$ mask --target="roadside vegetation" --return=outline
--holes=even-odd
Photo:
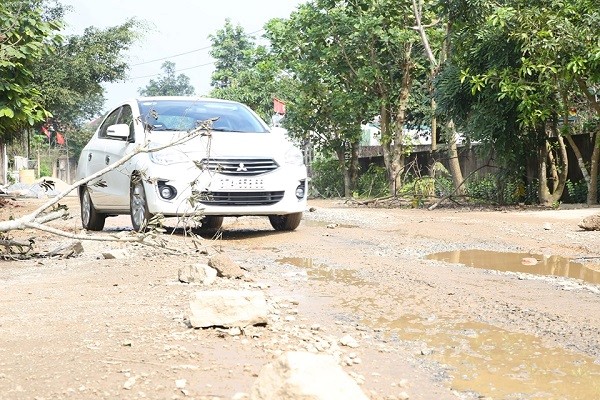
[[[187,76],[178,73],[174,62],[166,61],[162,66],[163,74],[138,90],[142,95],[205,95],[245,102],[270,123],[275,99],[285,104],[285,117],[278,121],[307,153],[314,195],[360,199],[401,198],[413,206],[422,206],[438,197],[458,202],[474,200],[500,204],[539,204],[552,207],[565,201],[598,204],[600,149],[600,44],[597,39],[600,11],[593,0],[544,0],[533,4],[525,0],[507,0],[500,4],[484,0],[437,1],[433,0],[311,0],[299,6],[288,18],[269,20],[260,39],[229,20],[209,38],[215,64],[211,93],[196,93]],[[69,8],[51,0],[6,0],[0,6],[0,141],[14,154],[50,154],[58,146],[74,159],[94,130],[94,122],[105,110],[103,84],[128,78],[127,51],[147,29],[143,22],[132,19],[106,29],[90,27],[80,35],[65,35],[62,22]],[[360,163],[364,124],[371,124],[379,129],[380,159],[369,164]],[[429,136],[426,164],[414,162],[415,146],[410,132],[418,128]],[[466,172],[458,162],[465,150],[474,147],[478,158],[491,168]],[[40,175],[51,174],[52,155],[38,167]]]

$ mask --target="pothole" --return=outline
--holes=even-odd
[[[431,316],[427,318],[411,315],[405,315],[398,318],[392,317],[363,320],[364,325],[377,329],[383,328],[388,344],[398,340],[413,344],[416,354],[446,366],[451,380],[449,387],[460,392],[473,392],[496,399],[558,399],[585,400],[600,397],[600,365],[591,357],[557,347],[548,347],[537,336],[512,332],[483,323],[447,320]],[[432,256],[433,259],[470,265],[470,260],[488,260],[488,264],[477,264],[482,268],[533,273],[530,265],[522,265],[523,258],[534,258],[543,271],[566,271],[559,276],[570,276],[595,281],[589,275],[598,272],[559,257],[545,258],[529,254],[481,252],[474,251],[460,257],[461,252],[441,253]],[[354,271],[314,262],[311,258],[292,258],[278,258],[277,263],[294,266],[306,272],[306,278],[310,280],[333,282],[356,287],[364,287],[372,284],[363,279]],[[365,307],[375,314],[384,315],[389,312],[382,303],[376,300],[375,291],[372,296],[362,296],[346,301],[343,307],[362,315]],[[496,268],[499,259],[504,269]]]
[[[310,280],[329,282],[333,282],[345,285],[350,285],[356,287],[372,285],[370,283],[360,278],[354,270],[338,268],[334,268],[325,264],[315,264],[311,258],[298,258],[290,257],[276,260],[277,263],[291,265],[305,270],[307,274],[307,278]]]
[[[570,259],[558,256],[546,256],[538,254],[498,252],[481,250],[458,250],[427,255],[427,259],[441,261],[451,263],[458,263],[472,267],[477,268],[507,272],[514,272],[548,276],[564,277],[581,280],[588,283],[600,285],[600,266],[585,265],[574,261]]]
[[[558,348],[548,348],[535,336],[511,332],[485,324],[473,322],[456,323],[434,319],[424,320],[415,316],[404,316],[399,319],[380,319],[374,322],[375,327],[384,328],[402,340],[413,341],[422,354],[450,367],[449,372],[452,379],[451,388],[460,391],[473,391],[495,399],[561,399],[582,400],[600,397],[600,367],[589,357]]]

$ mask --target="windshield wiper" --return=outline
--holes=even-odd
[[[230,129],[226,128],[211,128],[212,131],[223,132],[243,133],[247,133],[247,131],[237,130]]]

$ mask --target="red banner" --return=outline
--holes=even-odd
[[[285,114],[286,112],[286,107],[284,102],[276,98],[274,98],[274,111],[279,114]]]

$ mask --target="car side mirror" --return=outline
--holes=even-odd
[[[125,124],[114,124],[116,125],[111,125],[107,128],[106,133],[107,137],[118,138],[126,139],[129,137],[130,133],[129,125]]]

